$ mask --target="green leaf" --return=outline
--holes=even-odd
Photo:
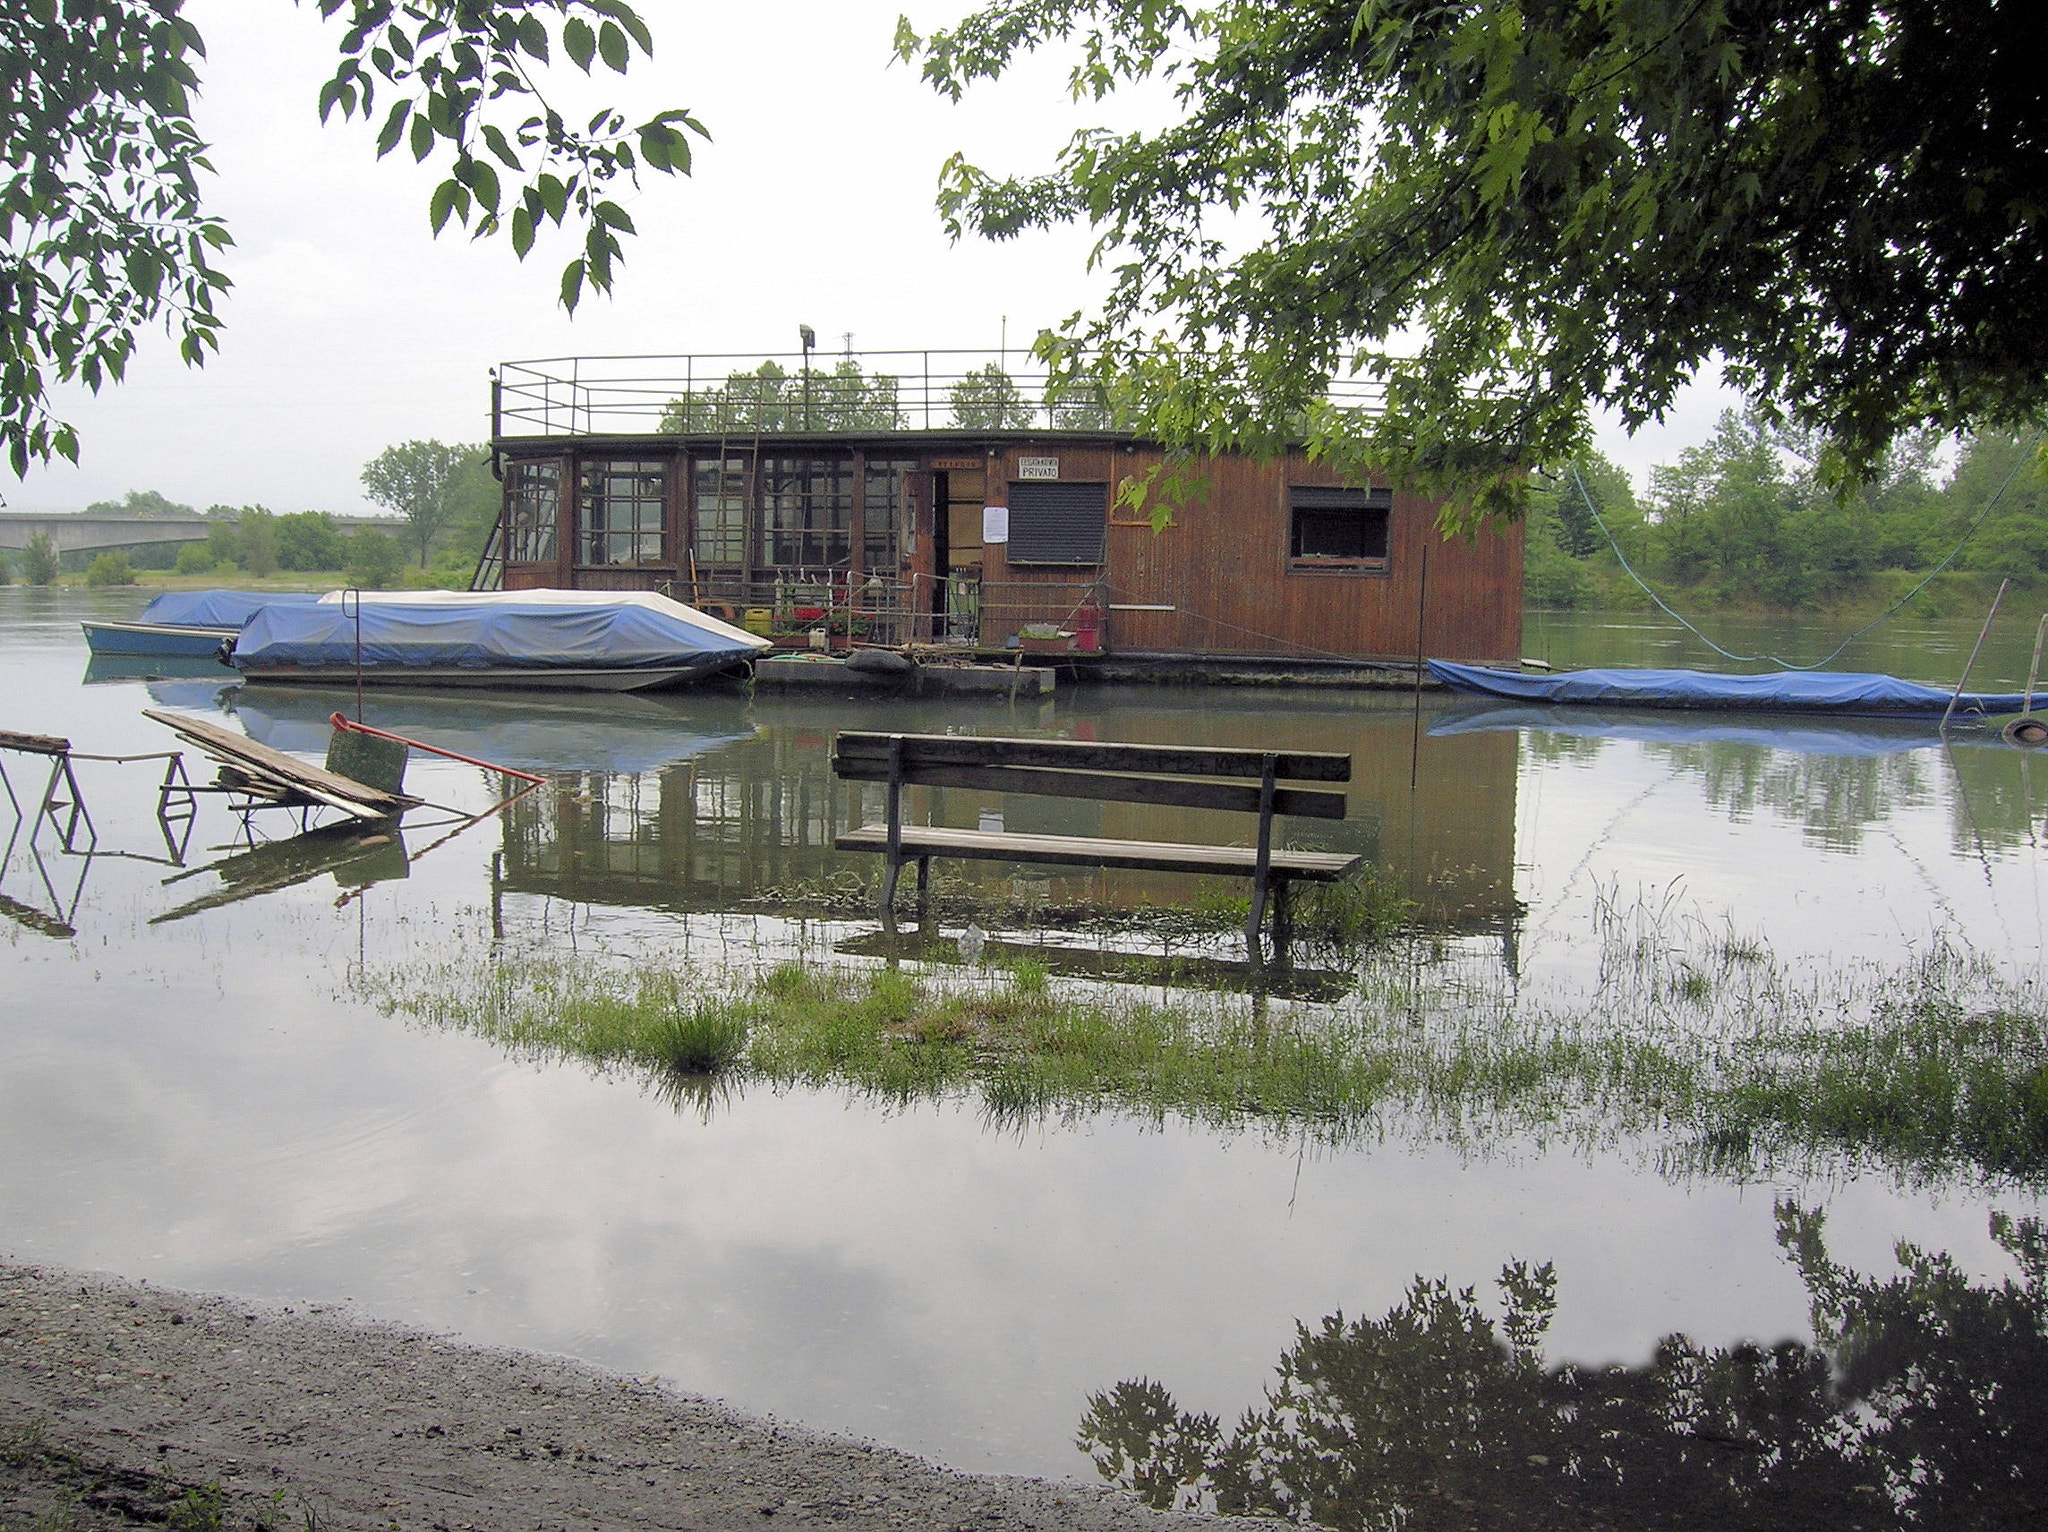
[[[539,17],[530,11],[521,15],[518,25],[520,47],[531,56],[545,64],[549,59],[549,43],[546,27]]]
[[[493,154],[510,169],[517,171],[523,170],[522,164],[509,145],[502,130],[495,124],[487,123],[482,126],[481,132],[486,145]]]
[[[616,23],[608,20],[601,25],[598,34],[598,49],[605,63],[617,73],[626,74],[628,68],[629,50],[627,39],[624,33]]]
[[[531,249],[535,238],[534,216],[522,205],[514,208],[511,217],[511,240],[516,258],[523,260]]]
[[[454,208],[456,198],[461,190],[460,184],[451,178],[438,184],[433,193],[430,204],[430,221],[433,233],[437,236],[442,232]]]
[[[377,139],[377,154],[381,158],[395,148],[402,136],[412,108],[411,99],[400,99],[393,106]]]
[[[572,17],[564,23],[562,30],[562,43],[571,58],[586,74],[590,71],[597,44],[596,36],[588,23],[577,17]]]
[[[592,215],[596,222],[604,226],[617,229],[629,234],[636,232],[634,224],[626,212],[611,201],[600,201],[593,206]]]
[[[430,156],[434,145],[435,135],[432,125],[424,117],[415,116],[411,122],[410,133],[410,146],[417,162],[422,162]]]
[[[488,162],[472,159],[467,163],[465,179],[475,194],[480,205],[490,214],[497,215],[500,203],[500,185],[497,175]]]
[[[561,301],[566,309],[573,314],[580,300],[585,274],[584,261],[580,258],[569,263],[564,269],[561,280],[560,291]]]

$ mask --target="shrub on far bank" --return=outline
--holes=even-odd
[[[29,583],[46,587],[56,579],[59,568],[59,556],[53,540],[47,533],[36,533],[29,541],[22,560],[22,572]]]
[[[118,551],[100,553],[91,563],[84,578],[88,586],[122,586],[135,584],[134,572],[125,553]]]
[[[180,548],[173,568],[175,573],[182,576],[193,576],[213,572],[218,566],[218,562],[206,543],[187,543]]]
[[[365,528],[358,531],[347,540],[347,561],[343,572],[350,585],[371,589],[386,589],[397,580],[406,562],[406,552],[397,540],[377,530]]]

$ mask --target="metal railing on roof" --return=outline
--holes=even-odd
[[[859,435],[895,431],[1065,431],[1133,435],[1114,401],[1092,384],[1054,384],[1044,364],[1026,350],[951,350],[717,354],[568,357],[500,363],[494,391],[494,434],[499,437],[540,436],[827,434]],[[1381,407],[1381,385],[1363,380],[1337,380],[1328,392],[1331,403],[1370,412]]]

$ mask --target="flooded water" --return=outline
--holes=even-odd
[[[541,790],[491,818],[497,777],[417,757],[407,786],[431,801],[395,835],[294,839],[276,812],[249,846],[223,800],[202,798],[188,843],[153,815],[161,762],[77,766],[98,841],[90,857],[17,834],[0,869],[0,1246],[8,1255],[283,1301],[349,1301],[373,1315],[588,1359],[815,1426],[864,1433],[962,1467],[1091,1478],[1105,1439],[1159,1448],[1140,1379],[1165,1385],[1174,1409],[1236,1422],[1326,1318],[1417,1314],[1418,1279],[1450,1284],[1419,1334],[1456,1330],[1457,1289],[1497,1319],[1503,1265],[1552,1266],[1539,1353],[1584,1403],[1595,1378],[1649,1378],[1666,1336],[1737,1367],[1742,1343],[1826,1342],[1850,1287],[1898,1280],[1897,1241],[1950,1261],[1974,1291],[2041,1293],[2017,1221],[2041,1216],[2039,1164],[1935,1163],[1832,1150],[1717,1163],[1632,1118],[1596,1132],[1515,1121],[1384,1118],[1349,1136],[1104,1109],[996,1121],[972,1098],[890,1102],[844,1090],[742,1086],[706,1109],[677,1107],[631,1077],[513,1056],[473,1033],[389,1014],[371,997],[510,952],[688,962],[709,991],[783,958],[863,968],[885,960],[835,834],[879,813],[878,791],[835,782],[827,755],[835,729],[953,730],[1349,751],[1350,814],[1294,841],[1362,853],[1414,909],[1404,961],[1480,1015],[1531,1004],[1599,1008],[1631,951],[1768,952],[1822,1007],[1935,955],[1969,954],[1983,982],[2040,1001],[2047,912],[2039,863],[2048,756],[1908,726],[1532,712],[1406,695],[1094,689],[1036,705],[845,702],[709,691],[631,699],[370,697],[366,721],[550,777]],[[192,713],[317,760],[341,696],[238,689],[222,674],[143,679],[88,668],[80,617],[133,614],[137,596],[0,589],[0,728],[65,736],[98,755],[163,751],[176,743],[142,708]],[[942,892],[1004,942],[1042,945],[1056,985],[1160,999],[1160,981],[1103,979],[1101,949],[1186,955],[1227,996],[1256,987],[1228,925],[1147,935],[1148,909],[1213,900],[1222,881],[988,868],[948,872]],[[1230,816],[929,791],[912,808],[949,823],[1163,838],[1240,839]],[[1634,663],[1622,622],[1544,621],[1553,654]],[[1355,977],[1341,956],[1306,963],[1272,1006],[1341,1006]],[[2010,618],[1971,679],[1981,689],[2023,684],[2033,621]],[[1969,623],[1917,627],[1915,678],[1952,684]],[[1391,1329],[1338,1330],[1324,1368],[1395,1369]],[[3,755],[17,795],[42,787],[38,758]]]

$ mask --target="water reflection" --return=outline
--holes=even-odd
[[[1828,1255],[1820,1212],[1781,1202],[1776,1238],[1807,1291],[1816,1340],[1712,1347],[1672,1334],[1643,1367],[1544,1366],[1541,1350],[1558,1304],[1554,1268],[1511,1261],[1499,1277],[1499,1321],[1466,1289],[1421,1276],[1385,1318],[1302,1325],[1263,1401],[1226,1433],[1215,1415],[1181,1411],[1162,1384],[1139,1378],[1093,1396],[1078,1438],[1103,1475],[1160,1507],[1197,1505],[1341,1528],[1468,1529],[1684,1526],[1729,1529],[2037,1526],[2048,1508],[2048,1239],[2039,1220],[1991,1215],[1990,1234],[2019,1270],[2001,1283],[1973,1284],[1946,1254],[1899,1245],[1899,1273],[1883,1279],[1851,1271]]]
[[[165,886],[211,873],[220,880],[217,889],[150,918],[150,925],[159,925],[306,883],[326,872],[332,875],[338,889],[357,890],[409,875],[409,861],[402,831],[396,819],[366,824],[355,820],[317,828],[287,839],[257,844],[211,863],[166,879]]]
[[[1944,737],[1932,721],[1733,718],[1709,713],[1460,704],[1440,713],[1429,726],[1434,737],[1456,738],[1503,733],[1520,734],[1532,760],[1592,764],[1617,746],[1629,745],[1699,783],[1706,801],[1737,822],[1767,811],[1802,827],[1813,844],[1827,850],[1854,852],[1869,832],[1905,812],[1940,802],[1945,778],[1954,788],[1950,817],[1952,846],[1966,855],[2036,845],[2038,808],[2028,756],[1985,729],[1969,729]]]
[[[1289,835],[1290,844],[1364,854],[1384,883],[1402,891],[1433,930],[1502,932],[1520,913],[1513,892],[1517,752],[1512,736],[1439,745],[1425,737],[1417,788],[1411,794],[1411,719],[1400,707],[1325,700],[1313,711],[1290,699],[1214,702],[1096,695],[1018,716],[1002,708],[969,715],[910,704],[840,704],[829,711],[788,702],[757,702],[744,712],[752,728],[713,729],[688,759],[643,772],[576,770],[507,816],[500,892],[681,912],[726,910],[749,903],[845,914],[871,909],[866,861],[834,850],[839,833],[882,816],[881,788],[839,781],[830,770],[830,739],[837,729],[1048,734],[1161,743],[1208,739],[1350,753],[1355,763],[1348,818]],[[1233,842],[1245,837],[1243,815],[1135,804],[1071,801],[959,789],[912,788],[905,814],[939,824],[1120,838]],[[1106,870],[1026,868],[941,863],[942,880],[974,901],[1020,915],[1062,907],[1126,912],[1196,905],[1242,892],[1218,880]]]

